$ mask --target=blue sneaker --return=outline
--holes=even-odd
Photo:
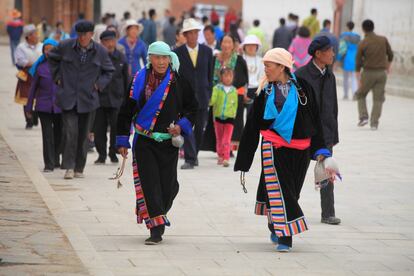
[[[276,251],[279,252],[288,252],[290,251],[290,247],[287,245],[282,244],[278,244],[277,248],[276,246]]]
[[[278,244],[278,238],[276,234],[275,233],[271,233],[270,238],[271,242],[274,244]]]

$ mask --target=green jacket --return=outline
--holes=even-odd
[[[236,88],[233,85],[228,93],[226,93],[222,84],[218,84],[212,88],[213,90],[210,102],[210,106],[212,106],[213,110],[213,114],[215,118],[218,118],[223,120],[236,117],[238,102],[238,96]]]
[[[317,34],[320,32],[320,24],[318,19],[313,15],[311,15],[304,20],[302,25],[308,28],[310,32],[311,38],[312,38]]]

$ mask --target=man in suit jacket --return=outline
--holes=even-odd
[[[211,49],[204,45],[198,44],[198,34],[201,28],[200,24],[194,18],[188,18],[183,23],[183,33],[187,41],[185,45],[178,47],[175,51],[179,58],[180,64],[179,74],[189,82],[197,100],[199,105],[194,128],[193,135],[185,139],[184,147],[185,157],[185,162],[180,169],[192,169],[199,164],[197,156],[202,140],[204,132],[208,119],[208,111],[209,103],[212,91],[213,67],[213,58]]]
[[[87,135],[90,130],[95,110],[100,106],[98,93],[100,93],[111,80],[114,68],[105,48],[92,40],[94,26],[92,22],[84,20],[78,22],[75,27],[77,34],[77,38],[62,41],[59,45],[51,50],[48,55],[48,60],[52,74],[54,80],[58,86],[57,97],[57,103],[62,110],[63,136],[64,141],[62,167],[67,169],[64,179],[80,178],[84,177],[83,172],[86,163],[87,149]]]

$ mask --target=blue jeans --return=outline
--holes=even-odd
[[[10,40],[10,42],[11,56],[13,65],[15,65],[15,59],[14,54],[17,47],[20,42],[20,40]]]

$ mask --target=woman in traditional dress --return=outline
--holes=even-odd
[[[257,96],[243,132],[234,169],[235,171],[248,172],[250,168],[261,136],[262,170],[257,193],[257,199],[255,211],[256,215],[267,215],[269,229],[271,233],[271,240],[278,244],[276,250],[282,252],[289,251],[292,246],[292,236],[308,229],[305,218],[298,202],[301,190],[311,158],[323,159],[324,156],[330,156],[330,152],[326,148],[323,138],[320,120],[313,90],[305,81],[296,78],[294,74],[290,71],[294,62],[290,53],[282,48],[275,48],[268,51],[263,58],[265,69],[265,77],[259,87]]]
[[[180,145],[175,142],[179,135],[191,135],[193,122],[197,109],[197,102],[188,83],[178,76],[179,61],[176,55],[165,42],[157,41],[150,45],[148,51],[148,62],[146,67],[139,71],[132,82],[130,93],[126,98],[123,106],[118,117],[118,128],[117,145],[119,153],[125,158],[130,147],[129,138],[131,123],[133,124],[135,132],[132,145],[133,172],[136,195],[136,214],[138,223],[144,222],[152,234],[144,244],[157,244],[161,242],[165,227],[170,225],[167,214],[179,189],[177,178],[178,149]]]

